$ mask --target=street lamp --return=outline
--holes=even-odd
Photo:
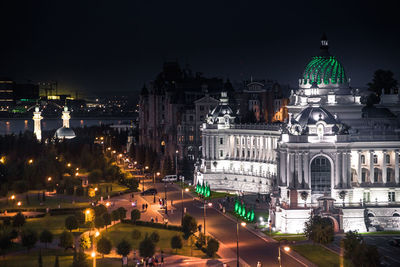
[[[96,267],[96,252],[94,251],[94,247],[93,250],[91,254],[91,256],[93,259],[93,267]]]
[[[204,223],[204,232],[205,242],[205,246],[207,246],[206,230],[206,209],[207,205],[210,207],[212,207],[212,202],[207,203],[206,200],[206,198],[204,198],[204,213],[203,217]]]
[[[176,171],[176,177],[178,177],[178,171],[177,160],[177,156],[179,152],[178,150],[174,151],[176,152],[175,157],[175,165],[176,169],[175,167]]]
[[[278,253],[278,255],[279,267],[282,267],[281,251],[281,240],[279,240]],[[291,250],[289,246],[284,246],[283,248],[285,252],[290,252],[290,250]]]
[[[239,221],[237,217],[237,230],[236,228],[237,232],[236,230],[237,244],[237,267],[239,267]],[[242,227],[245,227],[246,225],[246,223],[244,222],[242,222],[240,223]]]
[[[47,181],[48,179],[49,183],[52,179],[52,177],[48,177]]]
[[[183,223],[184,212],[183,199],[183,193],[184,191],[188,192],[189,190],[189,188],[185,188],[184,190],[182,187],[182,196],[181,201],[182,215],[181,223]]]
[[[32,164],[33,163],[33,159],[30,159],[28,162],[28,164]]]
[[[156,172],[158,173],[154,173],[153,176],[153,183],[155,186],[155,177],[157,174],[157,178],[160,174],[160,172]]]

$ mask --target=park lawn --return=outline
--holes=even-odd
[[[292,236],[290,235],[286,236],[280,235],[278,236],[273,236],[273,240],[274,239],[278,241],[284,240],[291,241],[303,241],[307,240],[307,237],[303,235],[294,235]]]
[[[71,214],[64,215],[50,216],[48,213],[45,217],[39,218],[31,218],[26,220],[26,225],[25,223],[24,228],[29,228],[38,232],[38,234],[45,229],[46,229],[52,232],[54,236],[60,235],[65,229],[66,231],[65,224],[65,220],[67,217],[73,215]],[[74,233],[76,232],[79,233],[90,229],[87,228],[78,228],[78,229],[71,231]]]
[[[400,231],[379,231],[375,232],[371,232],[359,233],[362,235],[400,235]]]
[[[118,183],[99,183],[97,187],[101,188],[102,194],[100,194],[104,197],[107,197],[107,195],[111,195],[119,192],[123,193],[124,191],[129,190],[129,188],[125,186],[117,184]],[[107,193],[106,192],[106,187],[111,185],[112,187],[112,191]]]
[[[0,204],[0,208],[3,209],[15,209],[44,208],[42,209],[49,208],[58,208],[59,203],[60,204],[60,208],[76,208],[85,207],[90,205],[90,202],[86,201],[82,202],[78,202],[72,203],[72,199],[62,198],[64,197],[61,195],[57,196],[51,196],[46,197],[46,200],[40,205],[41,202],[35,197],[30,197],[29,201],[29,205],[27,202],[25,197],[17,200],[22,202],[22,203],[21,207],[17,207],[17,205],[12,205],[6,201],[2,201]]]
[[[208,198],[211,199],[224,198],[225,196],[234,197],[237,195],[225,192],[221,192],[211,191],[211,196]],[[190,192],[191,192],[193,196],[197,196],[199,195],[195,192],[196,188],[193,186],[194,187],[190,187]]]
[[[175,254],[175,249],[172,249],[170,244],[171,238],[175,235],[179,235],[183,236],[181,232],[177,231],[147,227],[121,223],[113,226],[109,228],[107,232],[103,231],[102,234],[111,240],[114,246],[118,246],[117,245],[120,241],[124,239],[131,243],[133,249],[138,250],[139,244],[144,238],[146,234],[150,235],[154,231],[160,235],[160,239],[156,246],[156,251],[163,250],[167,254]],[[192,253],[188,241],[183,240],[183,249],[178,249],[177,254],[181,255],[199,257],[203,257],[205,254],[199,250],[198,251],[193,244]],[[137,240],[132,239],[131,234],[134,229],[140,230],[141,234],[141,238]]]
[[[291,246],[295,251],[303,256],[320,267],[337,267],[341,266],[348,267],[353,267],[352,263],[335,253],[321,246],[317,245],[307,244],[297,245]]]

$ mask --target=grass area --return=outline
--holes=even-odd
[[[226,196],[233,197],[237,196],[234,194],[229,193],[225,192],[221,192],[211,191],[211,195],[209,199],[213,199],[222,198]],[[190,192],[191,192],[193,196],[197,196],[198,195],[195,191],[195,187],[190,187]]]
[[[292,250],[293,249],[304,257],[306,258],[320,267],[337,267],[341,266],[348,267],[353,267],[352,263],[335,253],[321,246],[317,245],[307,244],[302,245],[296,245],[292,246]]]
[[[58,205],[60,205],[60,208],[70,208],[87,207],[90,203],[89,201],[79,202],[72,203],[71,197],[65,198],[61,195],[57,196],[47,196],[45,201],[41,204],[37,197],[29,197],[29,205],[25,197],[18,198],[15,203],[16,203],[21,200],[22,204],[19,208],[16,204],[12,205],[11,201],[4,201],[0,202],[0,209],[12,209],[47,208],[58,208]]]
[[[61,234],[65,229],[66,231],[65,224],[65,219],[72,214],[66,215],[50,216],[48,213],[45,217],[39,218],[35,218],[27,219],[24,228],[29,228],[34,230],[38,232],[38,234],[45,229],[49,230],[54,234],[52,235],[57,235]],[[87,228],[80,228],[71,232],[76,233],[79,233],[90,229]]]
[[[107,237],[112,240],[113,246],[116,246],[121,240],[125,239],[131,243],[133,249],[138,249],[140,241],[141,242],[147,233],[149,235],[155,231],[160,235],[160,239],[156,246],[158,251],[163,250],[167,254],[175,254],[175,250],[172,250],[170,244],[171,238],[175,235],[182,235],[181,232],[163,229],[159,229],[148,227],[141,226],[137,226],[129,224],[120,223],[109,228],[108,232],[103,232],[103,235]],[[204,256],[204,253],[196,249],[193,244],[192,253],[191,255],[190,242],[183,240],[183,248],[178,250],[178,254],[188,256],[200,257]],[[132,239],[131,234],[134,229],[140,230],[141,234],[141,238],[137,239]]]
[[[359,233],[362,235],[400,235],[400,231],[379,231],[375,232],[371,232]]]
[[[0,266],[9,267],[32,266],[38,266],[38,260],[39,250],[32,250],[28,252],[24,251],[25,252],[16,253],[9,255],[4,258],[0,256]],[[54,266],[55,258],[58,254],[59,259],[59,263],[60,267],[71,267],[73,258],[73,253],[71,250],[65,251],[62,249],[42,249],[41,252],[42,256],[43,266],[47,267]],[[96,266],[101,267],[121,267],[121,258],[104,258],[98,257],[96,260]],[[92,261],[88,256],[87,258],[88,266],[92,266]],[[132,263],[131,258],[128,263],[130,264]]]
[[[116,183],[101,183],[96,186],[101,189],[102,193],[101,195],[104,197],[108,197],[106,196],[109,195],[120,192],[122,193],[130,188],[127,187]],[[107,193],[106,192],[106,187],[108,186],[112,186],[112,191]]]
[[[286,240],[289,241],[304,241],[308,239],[303,235],[302,236],[300,235],[296,235],[294,236],[273,236],[273,240],[274,239],[278,241]]]

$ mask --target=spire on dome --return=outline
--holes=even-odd
[[[325,33],[323,33],[323,35],[321,37],[320,52],[320,56],[328,56],[330,55],[328,49],[329,49],[328,40],[328,39]]]

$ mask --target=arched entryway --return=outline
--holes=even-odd
[[[330,216],[324,216],[322,217],[330,219],[331,222],[333,227],[334,232],[336,233],[340,231],[340,227],[338,222],[334,217]]]
[[[323,156],[319,156],[315,158],[314,158],[311,163],[311,187],[312,193],[319,194],[330,195],[331,189],[331,164],[328,158],[327,158]]]

